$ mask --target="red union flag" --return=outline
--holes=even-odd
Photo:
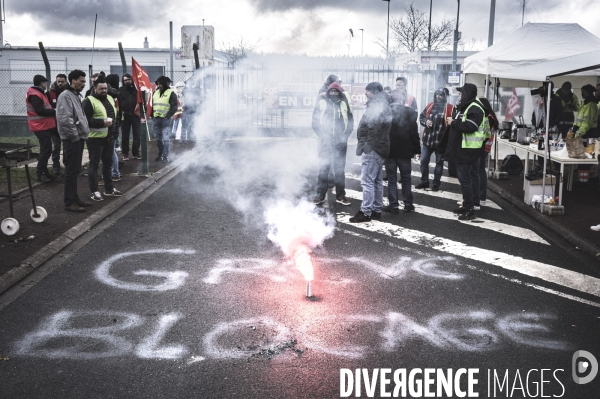
[[[512,121],[515,116],[518,109],[520,109],[520,106],[515,87],[513,89],[512,94],[508,101],[506,109],[505,117],[505,121]]]
[[[142,67],[139,63],[132,58],[132,68],[133,82],[137,90],[137,103],[139,104],[143,103],[142,95],[142,91],[146,92],[146,108],[147,112],[146,119],[152,115],[152,99],[153,89],[149,77],[147,73]],[[136,113],[140,113],[138,105],[136,106]]]

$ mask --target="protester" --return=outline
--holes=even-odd
[[[121,144],[123,161],[129,161],[130,147],[130,132],[133,137],[131,148],[132,157],[135,159],[141,159],[140,148],[140,140],[141,120],[137,95],[137,90],[133,82],[132,76],[129,73],[122,76],[122,85],[119,89],[120,97],[120,107],[122,115],[121,128]]]
[[[38,139],[40,151],[36,170],[37,180],[45,183],[49,183],[56,180],[56,176],[48,172],[48,162],[52,154],[52,136],[56,131],[56,112],[52,107],[45,93],[47,86],[48,79],[42,75],[35,75],[33,79],[33,86],[28,89],[26,95],[27,117],[28,124],[30,131],[34,133]]]
[[[585,136],[585,138],[593,138],[598,137],[597,132],[598,107],[597,100],[594,95],[595,88],[590,83],[581,88],[581,94],[584,101],[582,105],[580,106],[572,129],[575,136]]]
[[[92,76],[92,85],[98,77],[102,75],[104,77],[106,77],[106,74],[102,71],[98,73],[94,73]],[[93,88],[91,88],[87,90],[84,97],[87,97],[92,94],[93,90]]]
[[[380,220],[383,201],[383,191],[382,166],[390,152],[390,133],[392,122],[392,115],[387,94],[383,90],[383,86],[378,82],[373,82],[366,85],[367,108],[362,117],[357,130],[357,137],[358,141],[356,155],[361,156],[361,183],[363,194],[363,199],[360,210],[349,221],[353,223],[367,222],[372,219]]]
[[[323,93],[326,92],[332,83],[337,83],[341,85],[341,80],[339,76],[335,75],[332,74],[327,77],[323,85],[319,90],[318,94],[319,96]]]
[[[478,162],[479,180],[479,194],[480,206],[486,204],[487,200],[487,182],[488,178],[486,168],[488,160],[488,156],[491,150],[495,137],[496,131],[498,130],[499,124],[498,119],[490,103],[484,96],[478,99],[483,106],[485,116],[488,120],[491,134],[484,144],[484,151],[481,155]],[[472,189],[475,190],[476,186]],[[462,203],[458,204],[462,206]]]
[[[389,205],[382,210],[391,213],[399,213],[398,189],[397,184],[397,171],[400,170],[402,189],[402,194],[405,212],[409,212],[414,211],[413,197],[411,189],[411,159],[417,154],[421,152],[417,121],[417,112],[404,104],[404,95],[396,89],[390,93],[390,108],[393,116],[390,134],[390,152],[388,157],[385,161],[386,174],[388,178],[388,195]]]
[[[404,95],[405,99],[405,106],[410,107],[414,110],[417,111],[417,103],[415,97],[412,95],[407,93],[407,89],[406,89],[408,82],[408,80],[404,77],[398,77],[396,80],[396,89],[398,90]]]
[[[556,94],[558,94],[561,99],[562,105],[563,110],[561,120],[558,126],[561,134],[563,138],[572,127],[574,123],[575,118],[574,113],[578,111],[579,107],[579,101],[577,96],[571,91],[572,87],[571,83],[567,81],[562,84],[561,88],[557,90]]]
[[[68,79],[70,84],[66,89],[58,98],[56,112],[58,131],[63,144],[63,152],[65,168],[64,193],[64,200],[65,210],[73,212],[84,212],[86,207],[92,206],[88,202],[81,201],[77,193],[77,179],[81,171],[82,157],[85,142],[88,138],[89,130],[87,119],[83,111],[81,99],[81,92],[85,86],[86,82],[86,73],[80,70],[74,70],[69,73]]]
[[[534,99],[534,110],[532,113],[532,125],[537,129],[545,129],[546,119],[546,112],[547,108],[546,104],[548,92],[545,87],[541,87],[538,89],[540,94],[537,98],[537,104]],[[551,96],[550,104],[549,125],[551,128],[560,124],[563,116],[563,108],[561,99],[559,95],[554,92]],[[551,81],[551,91],[554,85]]]
[[[456,89],[459,91],[459,97],[456,116],[447,118],[447,122],[450,126],[444,155],[449,162],[455,162],[463,196],[463,204],[452,212],[460,215],[458,220],[470,220],[476,217],[475,206],[480,207],[479,190],[479,173],[478,162],[483,151],[483,146],[489,132],[489,123],[484,116],[484,109],[477,97],[477,89],[474,84],[468,83]]]
[[[447,129],[447,118],[452,116],[453,106],[447,102],[447,97],[445,89],[438,89],[434,94],[434,101],[428,104],[421,114],[419,119],[420,123],[424,128],[422,135],[422,142],[420,163],[421,181],[415,188],[422,189],[429,187],[429,164],[431,155],[435,153],[436,159],[436,164],[434,170],[434,176],[432,184],[432,191],[438,191],[440,186],[444,160],[443,152],[439,148]]]
[[[113,185],[112,174],[114,147],[114,141],[119,132],[119,128],[116,122],[118,114],[116,104],[112,96],[108,95],[108,86],[105,78],[99,77],[94,83],[94,91],[82,103],[84,112],[87,118],[89,129],[89,137],[87,143],[90,158],[88,172],[89,174],[88,179],[91,195],[91,199],[95,201],[102,201],[103,198],[98,189],[98,172],[100,160],[102,162],[102,175],[104,179],[105,190],[104,191],[104,196],[122,196],[121,192],[115,189]]]
[[[327,91],[321,94],[313,112],[312,121],[312,127],[318,137],[318,146],[319,168],[317,188],[317,194],[313,201],[314,205],[324,203],[328,186],[330,169],[333,169],[334,181],[336,193],[336,202],[346,206],[352,204],[347,200],[345,190],[345,167],[348,139],[354,128],[354,120],[350,106],[342,88],[338,83],[334,82],[329,87]]]
[[[118,157],[119,145],[118,133],[122,118],[122,113],[120,107],[121,101],[119,89],[119,78],[118,74],[110,74],[106,76],[107,90],[107,94],[113,98],[117,107],[117,111],[116,120],[112,122],[116,124],[117,132],[114,140],[113,159],[112,178],[113,182],[120,181],[121,177],[120,171],[119,169],[120,165]]]
[[[153,95],[153,101],[152,105],[153,113],[153,129],[156,140],[159,153],[155,161],[170,162],[169,156],[170,150],[170,130],[171,118],[177,110],[177,97],[174,91],[170,89],[170,79],[164,76],[157,78],[156,84],[157,88]]]
[[[51,104],[54,109],[56,108],[58,96],[66,89],[67,83],[67,76],[64,74],[58,74],[54,83],[51,84],[48,93],[47,91],[47,96]],[[61,141],[57,130],[55,130],[52,135],[52,158],[54,174],[56,176],[60,175],[62,169],[60,165]]]

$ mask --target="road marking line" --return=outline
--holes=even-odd
[[[338,223],[351,225],[357,228],[417,244],[450,254],[496,266],[528,276],[537,278],[572,289],[600,297],[600,279],[554,266],[491,250],[470,246],[460,242],[436,236],[426,233],[383,222],[376,221],[354,224],[349,222],[350,214],[337,214]]]
[[[415,212],[424,215],[449,220],[456,220],[464,224],[471,226],[490,230],[513,237],[524,239],[548,245],[550,244],[541,237],[532,231],[528,229],[480,218],[476,218],[478,222],[466,221],[460,221],[456,218],[459,216],[452,212],[425,206],[423,205],[415,205]],[[362,193],[354,190],[346,189],[346,196],[350,198],[362,201],[363,198]],[[384,204],[386,206],[387,198],[384,198]]]
[[[439,198],[448,199],[458,202],[463,200],[462,194],[454,193],[447,191],[441,190],[436,192],[432,191],[420,190],[415,189],[415,185],[412,185],[411,188],[414,194],[425,195],[431,196]],[[498,205],[492,201],[488,199],[484,207],[501,210],[502,208]],[[348,173],[344,174],[347,179],[356,180],[361,181],[360,176]],[[401,190],[401,185],[402,184],[398,183],[398,189]],[[382,185],[387,186],[387,182],[385,180]]]
[[[476,267],[471,265],[465,264],[465,266],[473,270],[487,274],[491,276],[500,278],[505,280],[532,288],[568,299],[600,308],[600,303],[598,303],[574,296],[557,291],[531,283],[527,283],[515,278],[511,278]],[[404,247],[386,240],[382,241],[382,240],[372,238],[360,233],[344,229],[343,227],[336,227],[336,230],[346,234],[376,242],[386,244],[393,248],[428,257],[432,257],[432,254],[410,248]],[[460,266],[464,265],[460,262],[456,261],[454,263]]]

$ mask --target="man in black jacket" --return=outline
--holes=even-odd
[[[329,172],[333,168],[334,179],[336,190],[336,202],[346,206],[352,204],[346,199],[345,188],[345,167],[347,148],[347,141],[354,128],[354,121],[350,105],[343,93],[343,88],[335,82],[329,86],[328,90],[321,94],[314,109],[312,119],[312,127],[318,137],[319,172],[318,176],[317,195],[313,201],[314,205],[324,203],[329,181]]]
[[[405,101],[404,94],[397,90],[395,90],[390,93],[391,101],[390,106],[393,118],[390,133],[390,153],[385,162],[385,167],[388,180],[388,192],[389,206],[383,208],[384,212],[399,213],[398,189],[397,184],[397,171],[400,170],[402,187],[402,194],[404,205],[404,211],[409,212],[414,211],[413,198],[411,187],[411,158],[420,153],[420,142],[418,133],[417,118],[417,112],[404,104]]]
[[[450,127],[448,135],[446,151],[444,157],[449,162],[455,162],[463,197],[463,205],[453,211],[459,215],[459,220],[470,220],[476,217],[475,208],[480,206],[479,191],[479,171],[477,162],[484,151],[485,136],[484,127],[484,114],[483,107],[477,97],[477,87],[473,84],[468,83],[457,89],[459,93],[456,116],[447,118],[447,123]]]
[[[140,148],[140,140],[141,118],[136,112],[138,108],[137,91],[130,74],[125,74],[122,78],[122,85],[119,89],[121,97],[121,110],[123,117],[121,126],[122,136],[122,143],[121,143],[123,159],[125,161],[129,160],[130,146],[129,147],[130,132],[133,134],[133,140],[131,150],[133,158],[137,159],[141,159]]]
[[[118,115],[115,101],[107,94],[108,90],[108,86],[104,77],[99,76],[94,83],[94,88],[90,95],[83,100],[82,104],[83,110],[87,118],[90,132],[87,142],[89,157],[89,186],[91,193],[91,199],[95,201],[102,201],[103,199],[98,189],[98,171],[100,159],[103,165],[102,170],[105,187],[104,196],[123,196],[121,192],[115,189],[113,185],[112,174],[114,147],[115,139],[119,134],[118,125],[115,120]]]
[[[362,117],[357,130],[357,137],[358,141],[356,155],[361,156],[361,183],[363,194],[363,199],[360,210],[349,221],[353,223],[372,221],[371,219],[380,220],[383,203],[383,191],[382,168],[390,152],[390,131],[392,123],[392,114],[389,104],[389,97],[383,90],[383,86],[378,82],[373,82],[366,85],[367,108]]]

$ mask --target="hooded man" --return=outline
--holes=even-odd
[[[594,97],[595,88],[590,83],[581,88],[581,94],[584,101],[578,111],[572,130],[575,136],[584,136],[584,138],[599,138],[597,129],[598,117],[598,100]]]
[[[397,185],[397,171],[400,170],[401,180],[402,194],[405,212],[412,212],[415,208],[413,204],[413,197],[411,189],[411,158],[416,154],[420,153],[420,142],[418,134],[417,117],[417,112],[404,104],[404,94],[394,89],[390,94],[390,108],[393,116],[390,134],[390,152],[388,157],[385,162],[386,173],[388,180],[388,194],[389,206],[383,208],[383,211],[396,214],[399,213],[398,188]]]
[[[479,175],[478,162],[484,151],[484,143],[490,136],[489,120],[485,116],[484,108],[477,98],[477,87],[473,84],[467,83],[462,87],[457,88],[459,95],[455,117],[447,117],[447,123],[450,127],[447,137],[447,144],[444,156],[449,162],[455,162],[458,176],[463,196],[463,204],[453,212],[459,215],[459,220],[470,220],[476,217],[475,208],[480,206],[479,191]]]
[[[432,153],[435,153],[436,159],[434,174],[432,191],[438,191],[443,171],[444,156],[442,151],[440,151],[440,144],[443,140],[447,125],[447,118],[452,116],[453,106],[447,102],[447,97],[446,92],[443,88],[437,90],[434,94],[434,101],[428,104],[420,116],[420,123],[424,128],[422,135],[422,141],[420,167],[421,173],[421,183],[414,188],[420,189],[429,188],[429,164]]]
[[[363,199],[360,210],[349,221],[353,223],[366,222],[380,219],[383,203],[383,189],[382,168],[390,152],[390,132],[392,124],[392,113],[390,108],[388,95],[383,90],[383,86],[378,82],[372,82],[366,86],[365,93],[368,100],[366,109],[357,128],[357,137],[358,141],[356,155],[361,156],[361,183],[363,194]]]
[[[178,102],[176,93],[170,89],[170,79],[164,76],[160,76],[156,82],[156,90],[153,95],[152,109],[153,125],[153,129],[156,140],[159,153],[155,161],[170,162],[169,156],[170,150],[170,135],[171,119],[177,110],[177,106]]]
[[[48,100],[49,100],[52,107],[56,110],[57,100],[59,95],[66,89],[67,85],[67,76],[64,74],[58,74],[54,83],[51,84],[48,92],[47,93]],[[54,175],[57,176],[61,173],[60,158],[61,146],[61,141],[57,131],[52,135],[52,142],[53,146],[52,153],[52,159],[53,165]]]
[[[579,102],[578,98],[572,91],[572,84],[567,81],[562,84],[561,88],[556,91],[556,95],[557,93],[561,99],[562,105],[562,115],[561,120],[559,124],[559,130],[563,136],[566,134],[573,125],[575,118],[574,113],[578,111],[579,107]]]
[[[336,191],[336,202],[346,206],[352,204],[345,197],[345,166],[348,138],[354,127],[354,122],[351,108],[343,89],[337,82],[333,82],[319,97],[312,116],[312,127],[318,137],[319,170],[317,188],[317,194],[313,201],[314,205],[324,203],[328,185],[330,169],[333,168],[334,180]]]
[[[52,135],[57,134],[56,125],[56,112],[51,105],[45,93],[47,86],[48,79],[42,75],[35,75],[33,79],[33,85],[27,90],[26,99],[28,125],[31,132],[35,134],[39,141],[40,153],[37,166],[37,180],[46,183],[56,180],[56,176],[49,173],[48,168],[48,161],[52,153]]]
[[[139,105],[137,101],[137,90],[133,82],[131,74],[124,74],[122,78],[122,85],[119,89],[121,103],[120,104],[122,116],[121,129],[122,136],[121,142],[123,161],[128,161],[130,152],[130,132],[133,136],[131,151],[133,158],[137,159],[141,159],[140,148],[140,139],[141,119],[139,113]]]

